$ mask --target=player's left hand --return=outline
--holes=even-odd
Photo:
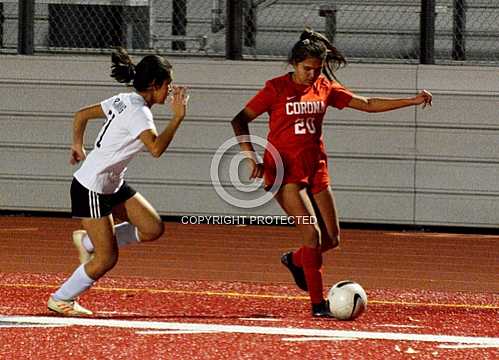
[[[425,108],[427,105],[432,106],[432,95],[429,91],[425,90],[423,90],[415,97],[416,105],[423,104],[423,108]]]

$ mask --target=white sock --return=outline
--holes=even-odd
[[[88,289],[94,284],[95,280],[89,277],[86,273],[84,268],[84,264],[82,264],[72,274],[52,296],[56,300],[73,300]]]
[[[94,246],[89,237],[88,234],[84,233],[86,234],[82,237],[82,244],[85,249],[90,253],[92,253],[94,250]]]
[[[126,245],[133,244],[140,242],[138,234],[138,229],[133,225],[127,222],[124,222],[115,226],[115,231],[118,247],[121,247]],[[82,239],[82,244],[85,249],[91,254],[94,250],[94,246],[89,237],[88,234],[85,234]]]
[[[133,225],[127,222],[125,222],[115,226],[115,233],[117,241],[118,247],[121,247],[127,245],[139,243],[140,241],[138,234],[138,228]]]

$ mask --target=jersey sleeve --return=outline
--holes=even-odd
[[[118,96],[117,95],[102,101],[100,104],[103,111],[107,118],[108,117],[110,116],[109,111],[110,111],[115,100]]]
[[[272,105],[275,101],[277,92],[274,86],[271,81],[267,81],[264,86],[254,97],[250,99],[246,106],[248,108],[258,115],[262,114],[262,113],[270,111]]]
[[[338,83],[333,83],[328,99],[328,105],[340,109],[342,109],[348,105],[352,98],[353,94],[350,90]]]
[[[149,110],[142,108],[137,110],[129,119],[128,129],[132,138],[137,138],[143,131],[151,129],[152,130],[156,130],[156,128],[153,119],[152,112],[143,110]]]

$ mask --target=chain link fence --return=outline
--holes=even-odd
[[[334,43],[350,60],[367,60],[380,59],[401,61],[412,60],[417,61],[419,44],[419,17],[420,5],[414,1],[395,6],[399,1],[331,1],[326,3],[322,1],[311,1],[306,2],[289,0],[281,1],[261,2],[256,11],[256,47],[246,49],[248,54],[257,57],[263,55],[285,57],[289,50],[298,39],[299,34],[306,25],[327,35]]]
[[[75,52],[84,53],[107,52],[112,46],[124,46],[132,52],[148,52],[179,53],[195,55],[224,55],[224,37],[223,24],[217,32],[212,31],[212,19],[213,1],[204,1],[124,0],[30,0],[34,2],[33,24],[33,44],[35,52]],[[0,47],[2,52],[15,52],[18,47],[20,12],[19,0],[0,0]],[[207,41],[220,42],[220,45],[210,46]],[[220,10],[224,12],[226,3],[222,1]]]
[[[4,52],[15,52],[16,48],[18,33],[18,8],[17,1],[5,2],[7,1],[0,1],[0,49]]]
[[[200,56],[227,56],[228,33],[232,23],[240,27],[240,57],[252,59],[283,59],[297,39],[304,27],[308,26],[327,35],[351,62],[377,62],[420,63],[422,56],[422,46],[431,51],[431,63],[454,64],[499,64],[499,0],[341,0],[329,1],[309,0],[107,0],[0,0],[0,52],[18,53],[20,35],[26,31],[20,24],[27,20],[21,14],[26,3],[33,2],[32,24],[32,39],[34,52],[73,52],[84,53],[107,52],[113,46],[124,46],[132,52],[159,52],[167,54],[184,54]],[[421,12],[423,3],[430,4],[430,13]],[[240,13],[228,11],[229,5],[241,8]],[[422,45],[423,34],[430,42]]]
[[[448,63],[451,61],[460,61],[472,63],[478,62],[485,63],[489,62],[499,64],[499,0],[437,0],[435,25],[436,29],[435,43],[436,57],[437,62]]]
[[[422,0],[360,0],[312,1],[284,0],[262,1],[245,1],[244,18],[253,25],[245,27],[245,39],[252,39],[245,44],[244,54],[255,58],[268,57],[284,57],[297,40],[304,26],[308,26],[327,35],[351,62],[382,62],[419,63],[421,56],[421,20],[425,15],[422,11]],[[434,8],[434,30],[433,36],[434,57],[435,63],[452,63],[457,61],[472,64],[476,63],[497,65],[499,61],[499,0],[432,0]],[[253,33],[248,34],[247,29],[251,29]]]

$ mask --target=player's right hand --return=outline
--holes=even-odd
[[[85,160],[86,156],[86,153],[84,148],[80,145],[72,145],[71,147],[71,151],[70,164],[73,165],[77,164],[81,161]]]

